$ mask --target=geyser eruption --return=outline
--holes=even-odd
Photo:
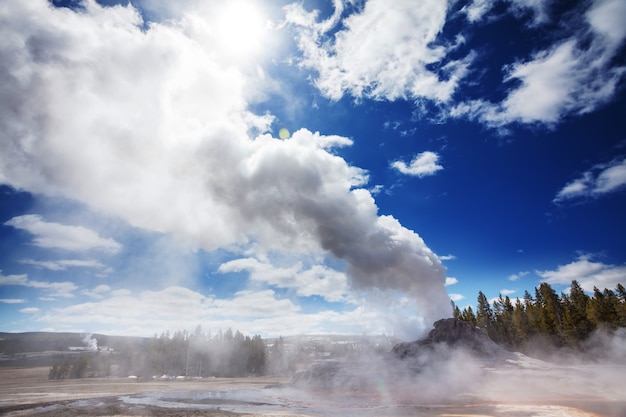
[[[3,81],[0,104],[0,146],[0,182],[29,192],[75,200],[101,213],[119,217],[135,227],[171,234],[192,245],[209,251],[222,247],[252,248],[262,254],[272,251],[294,254],[328,255],[347,261],[347,273],[355,290],[401,291],[415,301],[425,324],[452,314],[444,287],[445,273],[438,258],[415,232],[405,228],[393,217],[380,215],[371,193],[362,187],[368,182],[366,172],[347,163],[332,150],[353,144],[351,140],[340,136],[324,136],[301,128],[285,141],[266,134],[249,135],[249,131],[268,132],[273,117],[252,115],[246,108],[256,86],[221,56],[208,34],[188,20],[153,22],[146,28],[134,7],[103,7],[89,0],[79,12],[51,7],[47,1],[6,0],[0,15],[0,37],[13,40],[0,46],[0,76]]]

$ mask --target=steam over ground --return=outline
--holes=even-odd
[[[606,346],[601,349],[575,353],[562,349],[552,350],[552,356],[546,361],[502,349],[489,340],[485,334],[464,335],[455,342],[434,342],[452,327],[449,321],[445,330],[422,341],[398,345],[394,349],[395,355],[378,354],[366,355],[353,362],[341,362],[322,364],[296,376],[294,385],[311,394],[316,401],[361,407],[380,407],[380,415],[430,415],[430,407],[440,408],[433,415],[545,416],[622,416],[626,411],[626,395],[623,391],[621,381],[626,370],[622,360],[626,354],[626,335],[622,330],[611,334],[598,330],[587,343]],[[449,407],[454,405],[464,408],[454,413]]]
[[[3,365],[0,369],[0,412],[8,416],[105,415],[149,415],[214,416],[230,412],[261,416],[291,415],[306,416],[438,416],[545,417],[622,417],[626,411],[626,397],[622,386],[626,341],[624,332],[594,334],[589,342],[606,345],[605,349],[590,352],[586,356],[555,351],[552,360],[544,361],[504,350],[490,342],[486,334],[448,318],[435,327],[438,333],[423,340],[397,345],[392,352],[384,349],[363,349],[359,355],[341,359],[321,359],[293,377],[263,376],[252,378],[132,378],[120,377],[71,380],[43,381],[40,377],[27,383],[10,382],[16,373]],[[448,341],[435,341],[448,336]]]

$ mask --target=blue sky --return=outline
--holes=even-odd
[[[302,1],[134,1],[5,1],[0,9],[0,141],[0,331],[73,331],[150,336],[168,329],[235,329],[268,337],[307,333],[385,333],[408,339],[420,335],[433,321],[451,314],[450,299],[460,306],[474,305],[479,289],[492,299],[500,293],[516,298],[545,280],[563,292],[575,278],[588,290],[626,283],[626,182],[625,1],[609,0],[565,3],[547,0],[399,1],[368,0]]]

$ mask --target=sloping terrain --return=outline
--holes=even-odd
[[[408,343],[400,343],[394,346],[392,351],[398,358],[403,359],[420,356],[428,351],[441,351],[441,347],[452,348],[459,348],[467,350],[479,357],[493,359],[504,360],[512,357],[510,352],[499,346],[490,339],[485,330],[474,327],[470,323],[451,318],[446,319],[442,319],[434,323],[434,327],[428,334],[426,338]]]

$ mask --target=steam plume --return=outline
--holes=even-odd
[[[133,226],[172,234],[206,250],[227,246],[254,243],[264,250],[329,253],[346,261],[354,288],[404,291],[416,299],[429,321],[449,315],[449,302],[444,289],[445,273],[440,261],[417,234],[407,229],[391,216],[379,216],[372,195],[362,187],[368,175],[331,152],[333,148],[351,145],[349,138],[325,136],[302,129],[285,141],[261,134],[252,139],[248,131],[267,132],[272,116],[257,116],[247,112],[247,97],[253,96],[255,84],[212,49],[211,38],[189,19],[154,25],[142,32],[140,16],[132,6],[105,8],[89,0],[80,13],[52,7],[45,1],[6,0],[0,18],[0,66],[0,127],[1,131],[0,182],[35,193],[68,198],[123,219]]]
[[[92,333],[90,333],[85,335],[84,336],[82,340],[82,341],[85,345],[90,351],[97,351],[98,349],[98,344],[97,339],[94,338]]]

